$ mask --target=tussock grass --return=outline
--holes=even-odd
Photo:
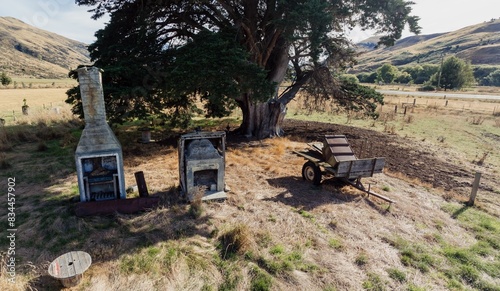
[[[7,159],[6,155],[2,153],[0,153],[0,169],[5,170],[6,170],[12,167],[12,166],[11,162]]]
[[[267,272],[258,267],[259,266],[253,265],[250,272],[251,279],[251,283],[250,290],[254,291],[263,290],[271,290],[273,279]]]
[[[253,243],[252,238],[253,236],[248,226],[243,224],[239,224],[223,233],[219,238],[221,256],[223,259],[230,258],[236,255],[242,255],[247,252],[251,251],[251,248]]]
[[[346,192],[332,183],[313,188],[300,178],[300,169],[304,161],[290,153],[293,149],[305,147],[303,143],[283,138],[260,142],[249,142],[231,146],[226,153],[226,180],[231,189],[228,200],[222,203],[204,203],[202,215],[193,220],[192,205],[177,203],[177,149],[167,146],[136,144],[125,127],[118,136],[129,142],[124,143],[126,182],[133,183],[133,172],[143,170],[151,192],[162,196],[161,206],[145,213],[80,219],[73,216],[71,198],[78,195],[74,171],[73,148],[81,131],[78,123],[30,122],[8,125],[6,134],[15,138],[16,145],[4,154],[13,167],[7,171],[32,184],[19,187],[23,191],[22,210],[18,220],[24,236],[19,240],[21,265],[32,258],[40,271],[56,256],[73,249],[82,249],[91,253],[94,263],[79,288],[83,290],[275,290],[358,290],[364,287],[371,290],[435,290],[447,285],[452,289],[470,288],[495,290],[498,252],[498,225],[493,216],[470,215],[469,209],[459,212],[460,206],[438,209],[442,201],[438,189],[428,193],[424,188],[433,188],[414,177],[403,177],[396,173],[380,176],[379,188],[390,185],[392,195],[403,197],[405,202],[388,213],[379,211],[381,204]],[[32,281],[40,273],[19,271],[19,289],[42,288]],[[408,130],[420,121],[420,117],[403,129]],[[387,234],[386,230],[401,235],[397,238]],[[42,142],[47,147],[42,151],[36,151]],[[31,140],[35,142],[25,144],[20,140]],[[352,119],[353,125],[364,121]],[[49,162],[55,158],[63,163]],[[383,126],[377,121],[377,131]],[[27,128],[27,134],[17,134]],[[45,133],[31,132],[32,128]],[[279,166],[285,160],[287,167]]]
[[[390,278],[401,283],[406,282],[407,280],[407,276],[405,272],[395,268],[390,268],[386,270]]]
[[[202,199],[205,193],[205,191],[204,187],[198,186],[194,191],[193,196],[193,200],[190,204],[189,211],[189,213],[192,218],[196,219],[200,218],[203,214],[204,211],[203,206]]]
[[[387,290],[385,283],[378,274],[371,272],[369,273],[368,274],[368,278],[363,282],[362,287],[367,290],[382,291]]]

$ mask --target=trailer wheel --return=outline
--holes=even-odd
[[[311,182],[315,185],[320,185],[321,181],[322,175],[320,168],[312,162],[308,161],[303,165],[302,170],[302,175],[303,179],[304,179]]]

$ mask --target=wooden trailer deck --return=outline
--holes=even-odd
[[[385,158],[380,158],[358,159],[355,155],[346,138],[344,135],[326,135],[323,140],[323,144],[314,143],[309,145],[312,149],[301,151],[295,151],[293,152],[307,160],[302,169],[302,174],[303,178],[312,182],[319,186],[322,174],[330,174],[335,178],[341,179],[360,190],[380,198],[394,204],[394,201],[382,195],[372,192],[364,187],[361,182],[361,178],[366,177],[371,177],[377,173],[382,173],[385,163]]]

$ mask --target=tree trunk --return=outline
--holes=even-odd
[[[277,84],[274,98],[266,102],[252,102],[249,95],[245,95],[237,101],[243,113],[243,121],[239,129],[242,134],[249,137],[252,136],[261,139],[283,135],[282,123],[285,117],[287,109],[287,105],[295,96],[301,87],[309,80],[312,75],[313,71],[302,72],[297,77],[294,83],[279,97],[279,86],[284,80],[288,67],[289,60],[288,55],[289,46],[284,38],[277,42],[276,48],[269,57],[266,67],[269,71],[267,79]]]
[[[282,128],[282,123],[285,117],[287,109],[287,105],[295,96],[299,90],[309,79],[312,75],[312,72],[307,72],[298,77],[296,81],[279,99],[275,98],[268,101],[255,103],[251,101],[248,95],[243,96],[238,102],[243,114],[243,120],[239,130],[242,134],[248,137],[252,136],[261,139],[272,137],[281,136],[285,133]]]
[[[286,106],[277,100],[274,99],[269,101],[256,103],[248,101],[240,103],[243,115],[243,120],[239,130],[242,134],[248,137],[252,136],[261,139],[278,136],[282,136],[283,132],[282,127],[281,129],[282,122],[286,114]]]

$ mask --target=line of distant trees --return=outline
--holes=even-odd
[[[451,56],[444,60],[441,65],[431,64],[420,64],[408,66],[397,67],[388,63],[381,66],[373,72],[364,72],[357,74],[347,74],[342,77],[363,83],[390,84],[413,84],[422,85],[422,90],[435,90],[436,88],[458,90],[476,84],[482,86],[500,86],[500,67],[473,67],[467,62],[455,56]]]

